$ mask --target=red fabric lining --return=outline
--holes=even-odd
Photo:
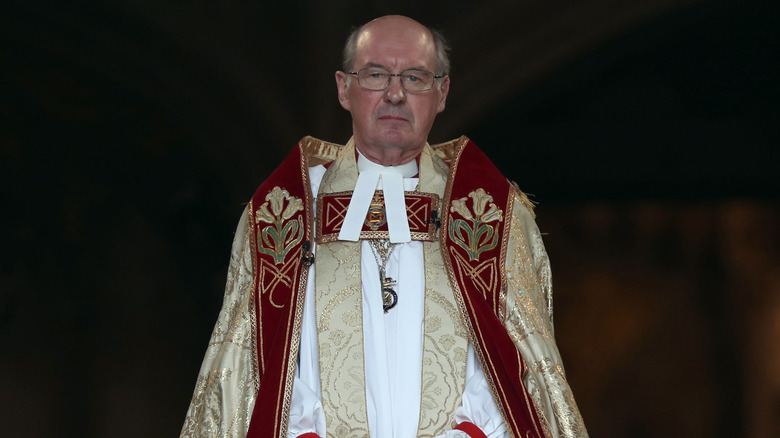
[[[470,422],[462,422],[455,427],[455,430],[459,430],[464,432],[468,434],[472,438],[487,438],[481,429],[477,426]]]
[[[316,433],[312,432],[310,432],[298,436],[298,438],[319,438],[319,437]]]

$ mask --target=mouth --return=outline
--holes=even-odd
[[[401,116],[393,115],[386,115],[379,117],[379,120],[396,121],[407,121],[407,119]]]

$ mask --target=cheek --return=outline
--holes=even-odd
[[[353,109],[352,113],[353,117],[361,120],[365,124],[369,124],[373,118],[373,113],[376,108],[376,99],[372,96],[358,93],[358,95],[354,96],[353,103]]]
[[[432,101],[427,101],[418,106],[417,114],[420,114],[416,122],[426,125],[431,125],[438,112],[438,106],[439,108],[438,102]]]

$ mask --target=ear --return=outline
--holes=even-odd
[[[346,73],[338,70],[335,74],[335,77],[337,85],[338,98],[340,103],[343,108],[349,111],[350,109],[349,100],[347,94],[348,86],[348,77]]]
[[[446,99],[448,94],[450,84],[450,80],[449,76],[445,76],[442,80],[442,82],[439,90],[441,94],[438,107],[437,112],[442,112],[445,108]]]

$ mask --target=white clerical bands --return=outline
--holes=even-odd
[[[371,171],[362,171],[359,176],[339,234],[339,240],[358,241],[367,214],[376,189],[381,180],[384,195],[385,207],[384,211],[388,227],[390,243],[401,243],[411,241],[411,236],[405,213],[403,179],[402,175],[397,173],[382,173]]]
[[[342,192],[327,194],[319,194],[317,202],[317,242],[322,243],[343,240],[356,241],[362,239],[389,239],[391,243],[407,242],[413,240],[433,241],[435,237],[439,204],[439,196],[433,193],[411,192],[392,193],[388,188],[387,179],[383,183],[384,190],[359,191],[360,181],[353,192]]]

